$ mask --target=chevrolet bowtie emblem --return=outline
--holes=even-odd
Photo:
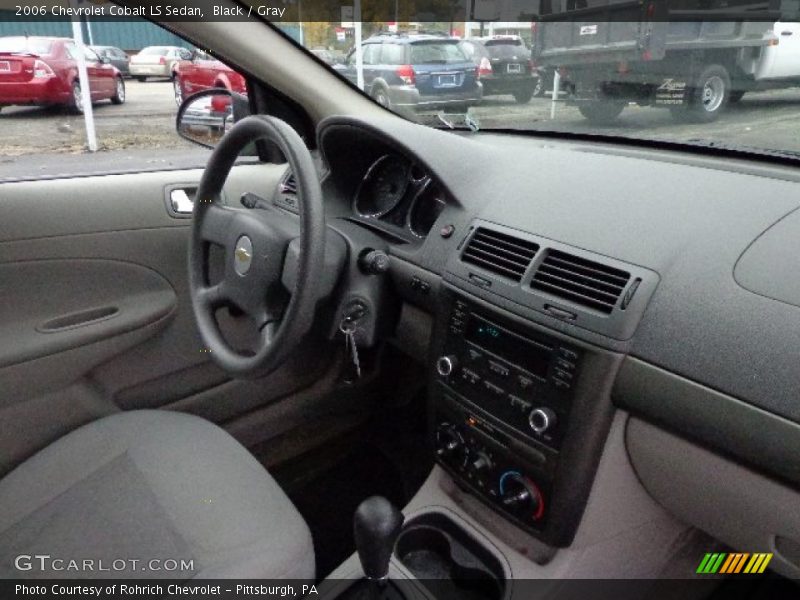
[[[240,261],[245,262],[251,260],[251,255],[244,247],[240,247],[235,250],[236,258]]]
[[[233,252],[235,258],[234,261],[234,269],[239,275],[244,276],[249,270],[252,264],[253,248],[251,240],[245,235],[238,239]]]

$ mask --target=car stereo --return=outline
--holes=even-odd
[[[495,417],[536,443],[558,450],[569,414],[571,392],[580,362],[580,350],[550,337],[518,333],[471,309],[465,301],[457,300],[449,319],[444,352],[437,360],[436,369],[442,381],[479,409]]]
[[[435,367],[431,430],[437,462],[449,472],[460,486],[466,488],[508,519],[538,535],[547,527],[562,443],[566,434],[583,351],[577,347],[540,332],[525,331],[463,299],[455,298],[447,315],[444,338]]]

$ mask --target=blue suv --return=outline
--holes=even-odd
[[[460,46],[458,39],[428,34],[381,34],[370,38],[362,44],[363,77],[366,92],[382,105],[394,110],[455,108],[463,109],[482,101],[483,87],[479,80],[477,67],[466,55]],[[355,83],[357,78],[355,53],[353,49],[347,57],[345,64],[338,67],[340,72]]]

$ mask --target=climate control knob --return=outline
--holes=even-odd
[[[501,503],[508,511],[522,518],[537,520],[541,518],[544,512],[544,500],[540,490],[532,480],[515,471],[508,471],[501,476],[499,486]]]
[[[491,470],[492,466],[492,462],[491,459],[485,451],[477,451],[473,457],[471,465],[473,471],[477,474],[484,474]]]
[[[551,429],[555,426],[557,419],[556,414],[550,409],[546,407],[540,407],[531,411],[528,421],[531,428],[536,434],[541,434]]]
[[[454,372],[457,365],[457,358],[453,355],[446,355],[441,357],[437,360],[436,367],[437,371],[441,377],[448,377]]]
[[[446,422],[440,424],[435,433],[435,437],[436,453],[439,458],[453,462],[461,466],[465,464],[467,457],[467,447],[461,434],[455,426]]]

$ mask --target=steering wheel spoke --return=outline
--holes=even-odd
[[[227,288],[224,281],[213,285],[201,287],[196,290],[195,295],[195,299],[197,303],[211,310],[213,310],[230,304],[230,299]]]
[[[226,246],[229,242],[229,233],[231,225],[237,213],[237,209],[229,208],[217,203],[210,203],[205,209],[203,215],[203,223],[200,231],[200,235],[204,241],[216,244],[222,246]]]

